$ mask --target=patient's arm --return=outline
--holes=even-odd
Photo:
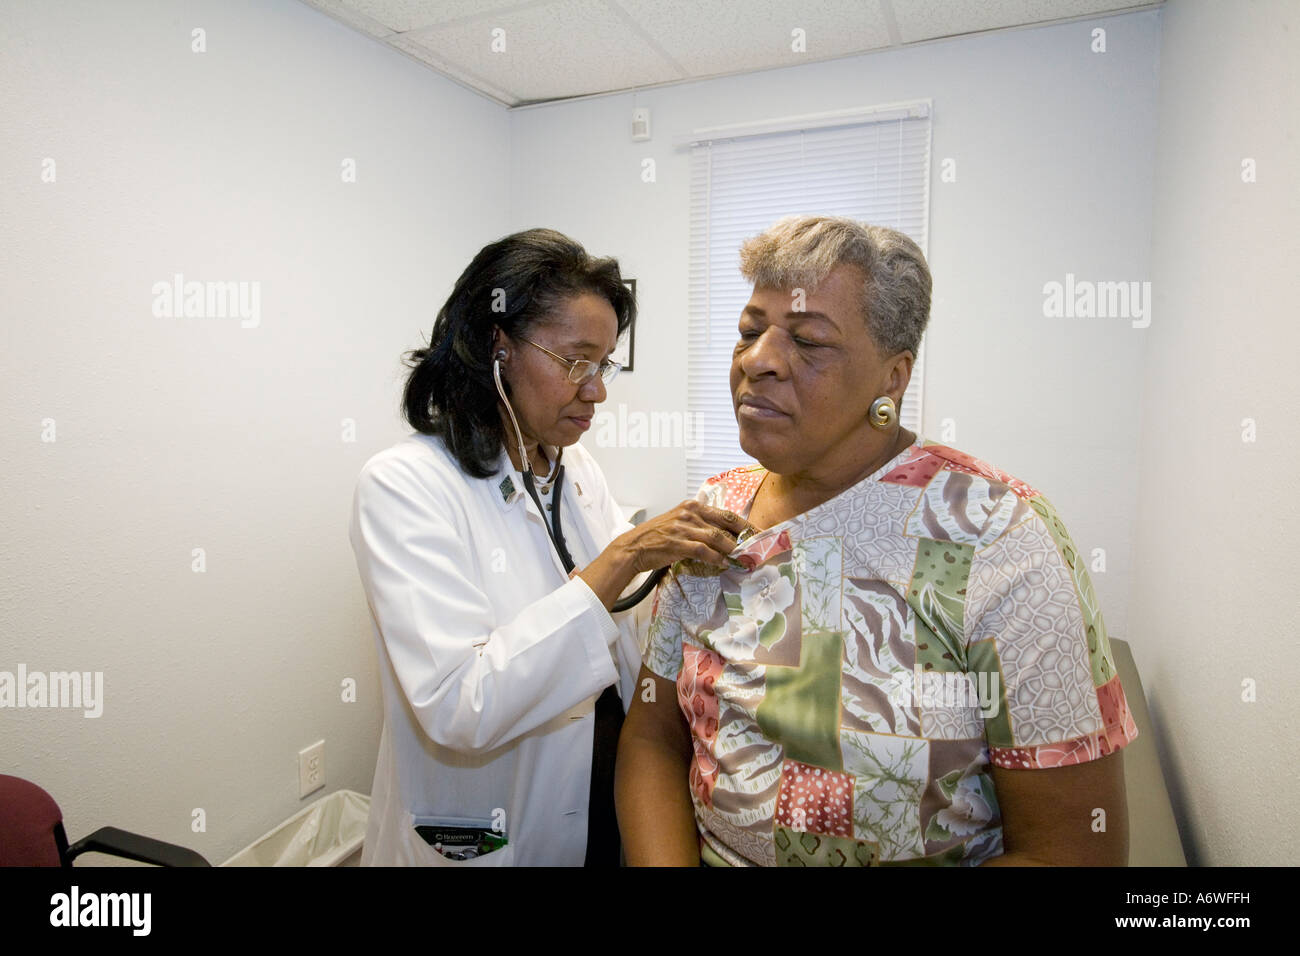
[[[985,862],[985,866],[1128,866],[1128,822],[1123,767],[1123,750],[1094,760],[1058,768],[1009,770],[994,766],[991,773],[1003,822],[1004,854]],[[1100,826],[1098,808],[1104,810],[1104,831],[1093,828]]]
[[[615,786],[616,807],[626,860],[629,866],[698,866],[700,861],[697,829],[688,785],[692,747],[690,730],[678,705],[675,683],[655,675],[643,665],[639,674],[636,693],[621,731],[616,765]],[[653,681],[653,702],[647,702],[645,690],[647,680]]]

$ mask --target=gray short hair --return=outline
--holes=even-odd
[[[868,333],[884,351],[890,354],[906,350],[916,354],[930,315],[932,279],[922,251],[913,240],[895,229],[861,223],[842,216],[785,216],[761,234],[743,242],[740,252],[740,270],[746,279],[756,285],[782,289],[815,289],[837,264],[852,264],[867,276],[861,299]]]

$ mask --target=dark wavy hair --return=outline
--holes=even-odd
[[[496,326],[512,339],[545,322],[562,300],[589,292],[606,298],[616,314],[619,336],[633,323],[637,307],[631,290],[623,282],[616,258],[591,258],[579,243],[552,229],[535,228],[507,236],[482,248],[457,280],[449,297],[437,315],[428,347],[405,352],[404,361],[410,369],[402,400],[405,419],[420,433],[440,436],[464,471],[477,479],[492,476],[506,435],[498,410],[499,398],[492,373],[492,340]],[[503,388],[510,397],[510,385],[502,378]]]

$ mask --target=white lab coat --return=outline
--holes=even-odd
[[[645,615],[630,611],[611,616],[584,581],[568,576],[547,535],[543,519],[503,449],[496,476],[477,480],[465,474],[439,438],[415,433],[369,459],[358,478],[349,533],[370,610],[378,649],[385,710],[362,865],[582,865],[585,854],[595,700],[605,687],[616,681],[626,713],[639,671]],[[586,450],[576,444],[564,448],[563,530],[567,540],[581,534],[585,553],[598,555],[613,538],[631,528],[612,499],[598,465]],[[424,816],[503,821],[509,845],[472,861],[453,862],[438,854],[412,828]],[[513,495],[500,486],[511,475]]]

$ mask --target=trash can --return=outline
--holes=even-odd
[[[348,790],[339,790],[314,802],[225,861],[222,866],[273,866],[286,867],[309,866],[358,866],[368,817],[370,797]]]

